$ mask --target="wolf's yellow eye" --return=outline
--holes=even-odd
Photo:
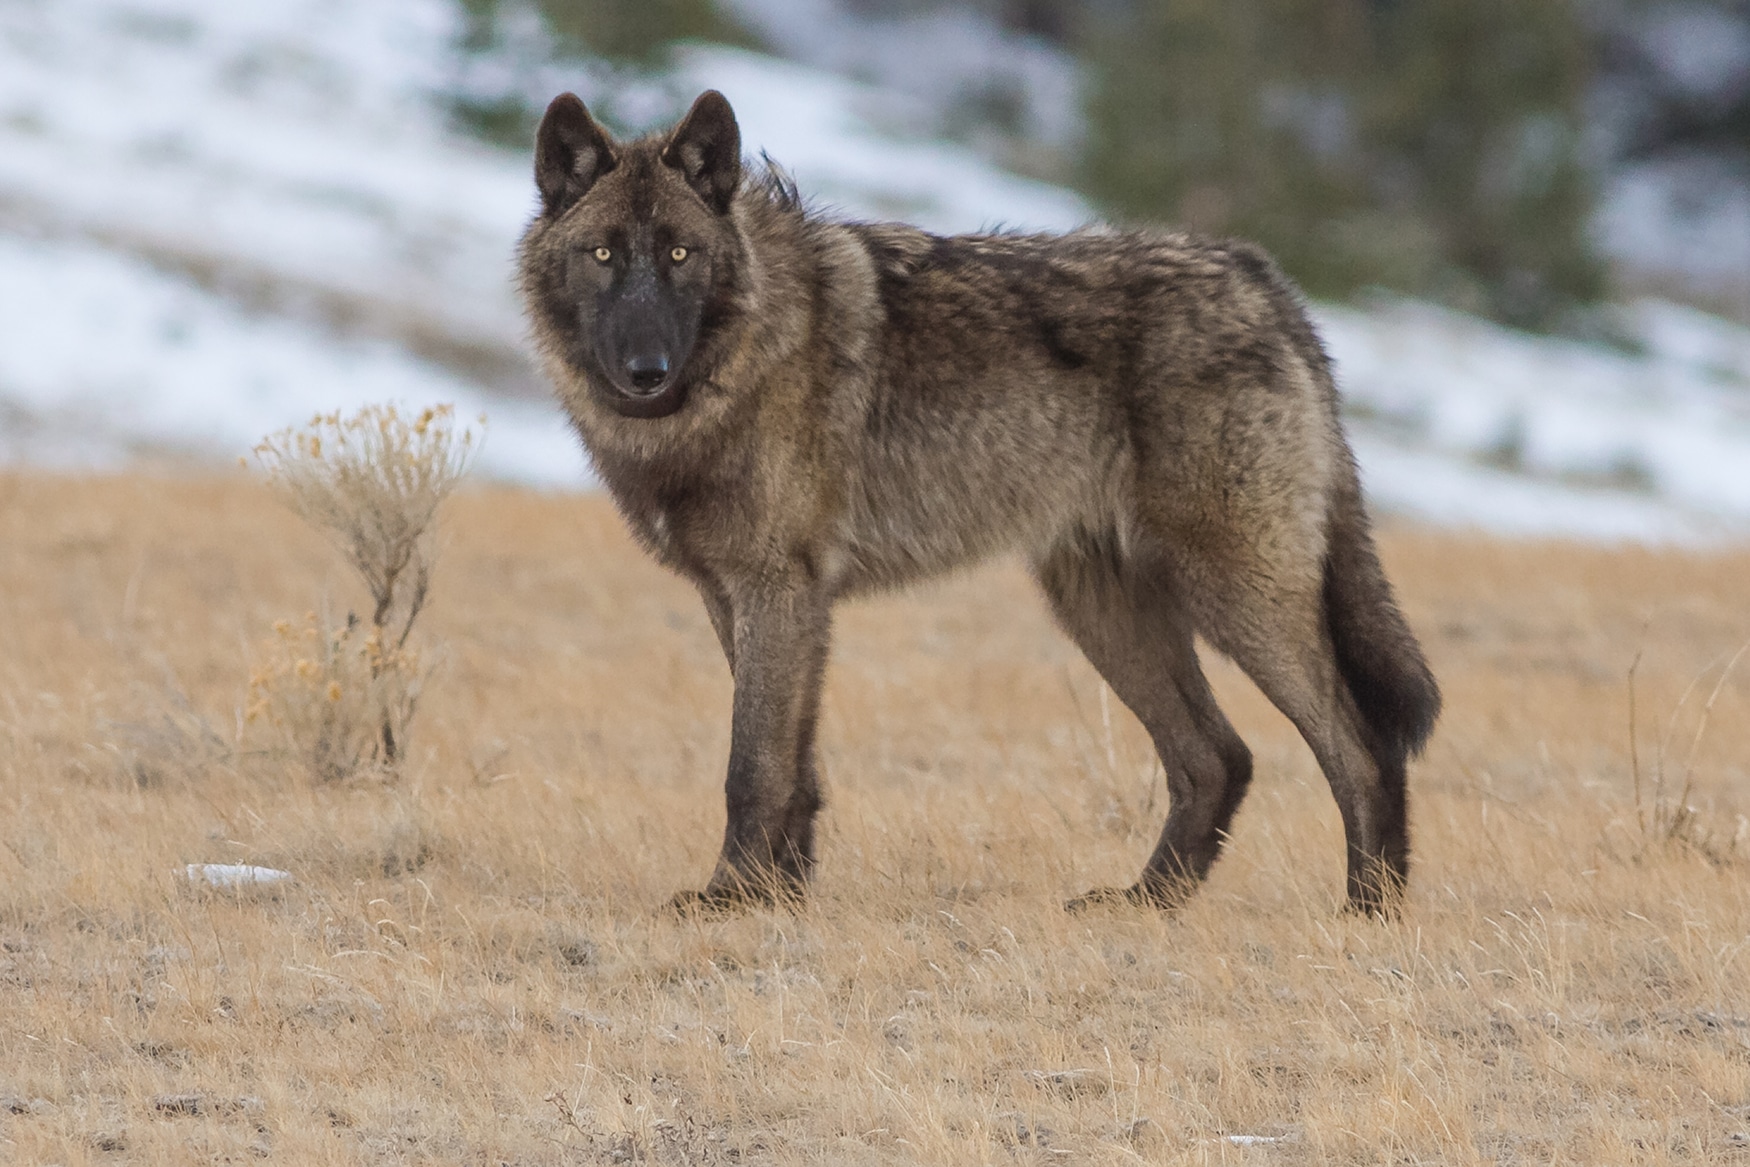
[[[680,246],[676,246],[671,250],[670,255],[671,261],[677,264],[684,262],[687,258],[689,253],[687,248]]]
[[[601,263],[606,264],[612,259],[612,251],[606,247],[599,247],[594,250],[594,257]]]

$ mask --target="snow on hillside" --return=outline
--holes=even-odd
[[[891,114],[910,115],[925,129],[1014,137],[1064,151],[1074,150],[1084,130],[1081,69],[1073,56],[1058,45],[1004,27],[987,5],[872,5],[854,0],[722,0],[726,8],[745,27],[790,60],[874,82],[882,88],[884,108]]]
[[[770,151],[817,202],[856,216],[902,217],[947,232],[999,225],[1062,230],[1092,217],[1075,195],[1001,172],[964,147],[902,136],[889,115],[905,98],[811,68],[710,45],[686,48],[668,74],[632,76],[599,65],[554,59],[532,34],[481,57],[459,54],[460,15],[447,0],[293,0],[246,6],[216,0],[14,0],[0,7],[0,460],[65,466],[116,465],[145,450],[234,457],[264,433],[322,410],[371,400],[450,401],[494,419],[482,469],[499,477],[562,487],[588,481],[583,459],[526,365],[510,278],[511,247],[534,203],[527,158],[464,139],[446,125],[446,94],[519,92],[535,101],[569,87],[631,129],[663,123],[707,84],[725,90],[738,110],[749,152]],[[1624,330],[1640,342],[1633,354],[1523,336],[1413,302],[1317,309],[1344,381],[1366,481],[1379,504],[1436,522],[1603,539],[1706,539],[1750,533],[1750,331],[1679,308],[1648,302],[1625,309]]]
[[[1475,524],[1498,532],[1657,542],[1743,538],[1750,529],[1750,331],[1673,304],[1643,300],[1623,310],[1621,326],[1640,348],[1634,355],[1566,340],[1530,336],[1415,301],[1386,301],[1367,311],[1324,305],[1314,310],[1337,365],[1366,486],[1379,504],[1443,525]]]
[[[270,4],[235,4],[220,0],[13,0],[0,9],[0,200],[6,223],[53,238],[88,239],[170,269],[247,288],[271,308],[316,306],[351,329],[406,336],[426,332],[489,348],[513,343],[520,327],[507,276],[508,247],[534,200],[524,165],[448,133],[436,103],[459,22],[444,0],[292,0]]]
[[[129,255],[91,243],[0,234],[0,439],[0,460],[66,467],[121,464],[133,453],[241,455],[268,431],[305,420],[318,409],[353,410],[372,401],[454,402],[464,419],[487,413],[491,423],[479,464],[486,473],[545,484],[579,480],[580,461],[570,434],[544,404],[492,396],[480,386],[381,340],[322,337],[300,322],[254,313]]]

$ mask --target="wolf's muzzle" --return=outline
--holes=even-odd
[[[635,387],[632,392],[617,384],[610,384],[602,395],[607,405],[623,417],[643,419],[664,418],[676,412],[686,403],[688,388],[684,378],[671,374],[669,364],[664,359],[660,371],[648,367],[634,372],[632,361],[627,363],[626,372]]]
[[[626,375],[635,389],[643,394],[657,390],[669,376],[670,364],[667,354],[637,354],[628,359],[625,364]]]

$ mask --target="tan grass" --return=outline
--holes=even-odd
[[[699,602],[635,551],[605,501],[482,489],[456,495],[430,630],[451,647],[398,780],[322,784],[256,765],[233,749],[260,630],[326,595],[336,611],[361,602],[350,574],[317,537],[248,480],[9,478],[0,493],[0,1162],[181,1163],[262,1156],[289,1163],[895,1162],[900,1163],[1694,1163],[1750,1161],[1750,866],[1719,851],[1750,807],[1750,669],[1724,680],[1692,763],[1688,802],[1712,845],[1648,838],[1637,822],[1630,757],[1627,672],[1634,658],[1643,768],[1690,682],[1664,764],[1681,775],[1704,700],[1750,629],[1750,556],[1614,552],[1389,530],[1383,550],[1448,692],[1448,715],[1412,781],[1416,863],[1406,919],[1389,925],[1342,915],[1338,816],[1308,755],[1282,720],[1225,664],[1210,671],[1260,765],[1231,850],[1198,900],[1173,919],[1129,910],[1065,916],[1065,896],[1133,876],[1159,827],[1165,793],[1141,732],[1048,622],[1018,570],[997,568],[843,612],[822,729],[829,798],[819,884],[802,911],[680,921],[656,911],[671,892],[705,878],[719,837],[730,684]],[[294,871],[295,885],[251,894],[199,892],[172,873],[188,862],[251,862]]]

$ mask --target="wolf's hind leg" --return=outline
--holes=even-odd
[[[1171,806],[1162,835],[1138,882],[1127,889],[1099,889],[1071,903],[1072,909],[1094,901],[1119,899],[1174,907],[1203,880],[1217,857],[1230,824],[1251,779],[1251,754],[1217,705],[1196,657],[1190,620],[1179,600],[1168,564],[1124,556],[1113,539],[1082,538],[1062,543],[1036,565],[1036,575],[1060,624],[1150,734],[1167,775]]]
[[[1325,617],[1318,575],[1313,573],[1229,572],[1198,592],[1195,601],[1199,628],[1247,673],[1270,701],[1294,724],[1315,755],[1339,807],[1347,843],[1347,891],[1350,907],[1371,914],[1391,914],[1400,898],[1407,877],[1407,838],[1404,825],[1403,768],[1382,766],[1370,744],[1371,734],[1340,671]]]

